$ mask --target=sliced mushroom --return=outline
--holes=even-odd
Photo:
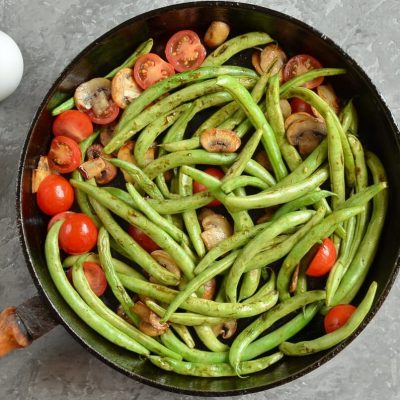
[[[150,336],[158,336],[164,333],[169,327],[169,323],[160,323],[160,317],[150,310],[145,304],[138,300],[133,306],[132,311],[138,315],[141,320],[139,325],[139,329]]]
[[[179,279],[181,278],[181,272],[175,261],[173,259],[166,251],[162,250],[156,250],[152,252],[151,251],[151,256],[163,267],[165,268],[172,273]],[[152,278],[151,276],[150,281]]]
[[[279,72],[287,61],[287,57],[283,50],[276,44],[270,44],[264,48],[261,52],[260,57],[260,67],[263,72],[269,70],[272,66],[271,74],[275,74]]]
[[[324,135],[311,131],[307,131],[302,135],[302,139],[299,143],[298,147],[300,155],[305,156],[311,154],[314,149],[319,145],[324,137]]]
[[[48,176],[52,174],[57,174],[57,172],[53,171],[50,167],[48,163],[48,159],[47,156],[41,156],[39,160],[37,168],[33,170],[32,175],[32,182],[31,186],[32,190],[32,193],[36,193],[38,189],[41,182]]]
[[[99,144],[94,144],[88,148],[87,153],[88,161],[82,164],[79,168],[79,170],[83,176],[87,179],[94,177],[97,183],[101,185],[107,184],[115,178],[117,174],[117,168],[106,160],[111,157],[103,153],[103,147]]]
[[[200,138],[200,142],[203,148],[209,152],[216,153],[224,152],[225,153],[233,153],[239,148],[241,144],[241,140],[238,135],[234,132],[226,129],[210,128],[203,131]]]
[[[223,215],[218,214],[215,214],[204,217],[201,223],[204,230],[201,234],[202,239],[208,250],[212,248],[220,242],[233,234],[232,228],[229,222]]]
[[[112,138],[114,134],[116,124],[110,124],[106,125],[102,125],[100,132],[100,141],[101,145],[105,147],[110,141]]]
[[[198,219],[202,224],[203,219],[208,216],[217,214],[211,209],[209,208],[204,207],[206,208],[202,208],[198,215]]]
[[[211,300],[214,298],[216,290],[217,282],[215,278],[212,278],[212,279],[204,283],[204,284],[202,287],[202,293],[201,297],[204,299]]]
[[[137,301],[134,304],[133,308],[132,306],[132,311],[139,316],[142,320],[149,321],[151,310],[141,301]]]
[[[323,136],[326,136],[326,127],[324,123],[318,119],[308,115],[308,117],[303,120],[299,120],[293,123],[287,128],[286,133],[287,138],[290,144],[295,145],[300,145],[300,142],[311,141],[314,143],[316,142],[312,136],[305,132],[312,132],[315,136],[320,138],[319,142],[322,140]],[[304,142],[302,145],[303,146],[307,145]]]
[[[212,329],[215,335],[217,336],[221,335],[223,339],[228,339],[232,337],[236,332],[237,328],[237,321],[235,320],[229,320],[217,325],[213,325]]]
[[[111,96],[111,83],[108,79],[104,78],[95,78],[91,80],[83,83],[76,88],[74,98],[75,104],[79,110],[85,111],[92,110],[96,116],[102,116],[109,107],[109,103]]]
[[[271,163],[268,157],[268,156],[264,150],[260,150],[260,151],[256,153],[255,158],[256,161],[266,169],[271,172],[273,172],[272,164]]]
[[[230,33],[230,29],[229,25],[224,22],[220,21],[213,21],[207,30],[204,37],[204,42],[208,47],[213,48],[218,46],[222,44],[226,40]]]
[[[291,106],[288,100],[285,99],[281,99],[280,102],[280,106],[281,110],[284,120],[285,120],[291,115],[292,111]]]
[[[132,324],[133,322],[126,313],[123,308],[121,304],[117,307],[116,312],[118,316],[119,316],[126,321]]]
[[[153,324],[143,321],[141,321],[139,325],[139,330],[151,337],[156,337],[162,335],[168,328],[161,330],[159,330],[153,326],[151,325]]]
[[[123,145],[119,150],[117,154],[117,158],[134,164],[136,165],[137,164],[133,154],[135,143],[134,141],[129,141]],[[128,173],[127,173],[122,169],[120,170],[122,171],[125,181],[130,183],[134,183],[133,180]]]
[[[289,127],[291,125],[295,122],[298,122],[310,119],[310,116],[312,119],[312,117],[309,113],[303,112],[299,112],[291,114],[289,117],[288,116],[285,120],[285,122],[284,126],[286,131]]]
[[[340,101],[338,97],[337,97],[331,84],[326,84],[328,85],[319,85],[316,90],[317,90],[317,94],[327,103],[329,104],[333,111],[337,114],[339,114],[340,110]],[[311,107],[314,114],[318,119],[323,120],[323,118],[319,112],[313,107]]]
[[[123,68],[116,74],[112,80],[111,85],[111,95],[113,100],[120,108],[125,109],[130,102],[141,94],[142,90],[135,81],[132,76],[133,72],[130,68]]]
[[[253,52],[251,59],[252,64],[258,74],[262,76],[263,72],[260,66],[260,55],[261,51],[257,50]]]
[[[87,161],[81,164],[78,168],[83,177],[87,180],[94,178],[95,178],[100,175],[105,168],[106,168],[106,164],[104,160],[100,157],[96,158],[94,158]]]

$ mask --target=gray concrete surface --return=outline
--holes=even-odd
[[[15,94],[0,104],[0,309],[10,305],[16,305],[34,294],[35,289],[25,266],[18,240],[14,210],[16,170],[20,149],[35,111],[54,79],[78,52],[97,37],[124,20],[152,8],[181,2],[164,0],[150,1],[99,0],[93,1],[63,0],[0,0],[0,29],[12,36],[20,45],[25,61],[25,71],[22,83]],[[107,367],[85,351],[59,326],[27,349],[10,355],[0,361],[0,399],[119,399],[182,399],[190,397],[166,393],[135,382]],[[334,359],[314,372],[294,382],[266,392],[242,397],[248,399],[288,399],[307,400],[311,398],[351,400],[400,399],[400,328],[399,299],[400,280],[396,284],[381,310],[361,335],[346,349]],[[256,4],[267,6],[298,18],[314,26],[340,44],[367,72],[384,95],[396,118],[400,123],[400,6],[398,0],[281,0],[261,1],[251,0]]]

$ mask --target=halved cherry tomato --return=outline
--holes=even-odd
[[[204,172],[220,180],[224,177],[224,175],[223,171],[217,168],[211,167],[207,168],[202,172]],[[207,187],[202,184],[198,182],[194,181],[193,184],[193,192],[196,193],[203,192],[208,190]],[[216,199],[213,200],[206,206],[211,207],[216,207],[222,204],[221,203],[220,201]]]
[[[335,263],[336,261],[336,251],[335,246],[332,240],[328,238],[323,240],[322,246],[320,245],[315,255],[311,261],[306,271],[306,275],[313,277],[320,277],[328,273]]]
[[[92,109],[86,111],[87,114],[93,123],[101,125],[106,125],[112,122],[118,117],[120,109],[116,103],[111,100],[110,99],[108,108],[102,115],[98,116],[97,116]]]
[[[324,327],[327,334],[334,331],[346,324],[351,315],[356,311],[356,307],[352,305],[348,304],[340,304],[330,309],[326,315],[324,319]]]
[[[313,57],[309,55],[301,54],[293,57],[288,61],[284,68],[283,73],[283,77],[284,81],[288,81],[294,77],[314,69],[318,69],[323,68],[321,64],[318,60]],[[304,87],[311,89],[316,87],[322,84],[324,77],[318,77],[304,84]]]
[[[66,219],[72,214],[74,214],[74,212],[70,211],[64,211],[53,216],[50,220],[47,227],[47,230],[51,230],[50,229],[58,220],[62,219]]]
[[[54,216],[55,215],[68,210],[72,206],[74,199],[74,191],[68,180],[61,176],[53,174],[46,177],[40,184],[37,193],[37,203],[42,212],[48,215]]]
[[[48,157],[49,164],[51,168],[61,173],[68,173],[73,171],[80,165],[82,156],[80,148],[76,141],[68,137],[62,136],[57,136],[52,140]]]
[[[203,62],[206,56],[206,50],[202,44],[198,35],[194,32],[190,30],[183,30],[174,34],[167,43],[165,50],[166,57],[169,63],[172,64],[176,71],[181,72],[198,68]]]
[[[313,115],[312,109],[310,105],[299,98],[295,97],[294,97],[290,100],[291,110],[292,108],[292,113],[303,112],[309,113],[309,114]]]
[[[78,110],[67,110],[56,117],[56,118],[53,124],[53,132],[55,136],[61,136],[68,137],[79,143],[80,142],[90,136],[93,132],[93,125],[91,120],[87,114]]]
[[[128,228],[128,232],[137,243],[144,249],[148,252],[150,253],[156,250],[160,249],[160,247],[147,235],[144,232],[138,228],[132,225],[131,224]]]
[[[134,68],[134,78],[137,84],[143,89],[145,89],[162,80],[170,76],[175,74],[174,67],[170,64],[165,61],[160,57],[156,54],[152,53],[148,53],[140,57],[136,62]]]
[[[59,235],[59,243],[61,248],[68,254],[80,254],[88,252],[96,245],[98,233],[96,226],[90,217],[82,213],[76,213],[69,215],[61,227]]]
[[[92,291],[99,297],[103,295],[107,288],[107,282],[105,274],[101,267],[97,264],[92,262],[84,262],[83,267],[84,273],[87,280]],[[73,283],[72,272],[72,267],[67,272],[67,276],[70,282]]]

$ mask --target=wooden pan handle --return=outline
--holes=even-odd
[[[9,307],[0,312],[0,357],[1,357],[14,350],[21,348],[27,347],[31,342],[29,335],[23,323],[19,317],[16,313],[16,307]]]

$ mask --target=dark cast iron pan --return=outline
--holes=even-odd
[[[212,20],[224,20],[232,27],[233,35],[258,30],[265,31],[275,38],[289,54],[304,53],[312,54],[326,66],[345,67],[348,71],[347,75],[333,82],[342,98],[349,98],[357,94],[355,101],[360,117],[360,129],[364,143],[378,155],[384,163],[388,174],[390,193],[387,221],[400,221],[400,161],[399,132],[387,107],[371,81],[356,63],[336,45],[316,30],[293,18],[262,7],[228,2],[199,2],[176,5],[152,11],[133,18],[113,29],[92,43],[71,62],[54,84],[39,107],[24,145],[20,162],[17,189],[17,207],[20,239],[26,262],[40,295],[18,307],[5,309],[0,316],[0,350],[3,354],[15,348],[24,347],[58,323],[62,323],[69,332],[86,348],[107,364],[138,381],[166,390],[194,395],[213,396],[235,395],[263,390],[286,383],[311,371],[330,359],[350,343],[365,327],[379,308],[389,292],[398,271],[398,259],[400,244],[400,223],[386,223],[374,263],[359,296],[363,296],[371,280],[377,280],[379,288],[372,310],[360,328],[348,339],[333,349],[306,357],[286,358],[266,371],[251,376],[246,379],[236,378],[205,379],[180,376],[160,370],[145,360],[106,341],[82,322],[67,305],[54,287],[46,266],[43,249],[47,220],[38,210],[34,196],[30,191],[32,169],[36,166],[39,156],[47,153],[52,135],[50,109],[72,94],[76,85],[95,76],[102,76],[125,59],[139,43],[150,37],[155,39],[156,49],[161,55],[163,46],[172,33],[182,29],[192,29],[202,34]],[[321,318],[317,319],[300,338],[321,334]],[[239,57],[234,62],[243,64],[243,57]]]

